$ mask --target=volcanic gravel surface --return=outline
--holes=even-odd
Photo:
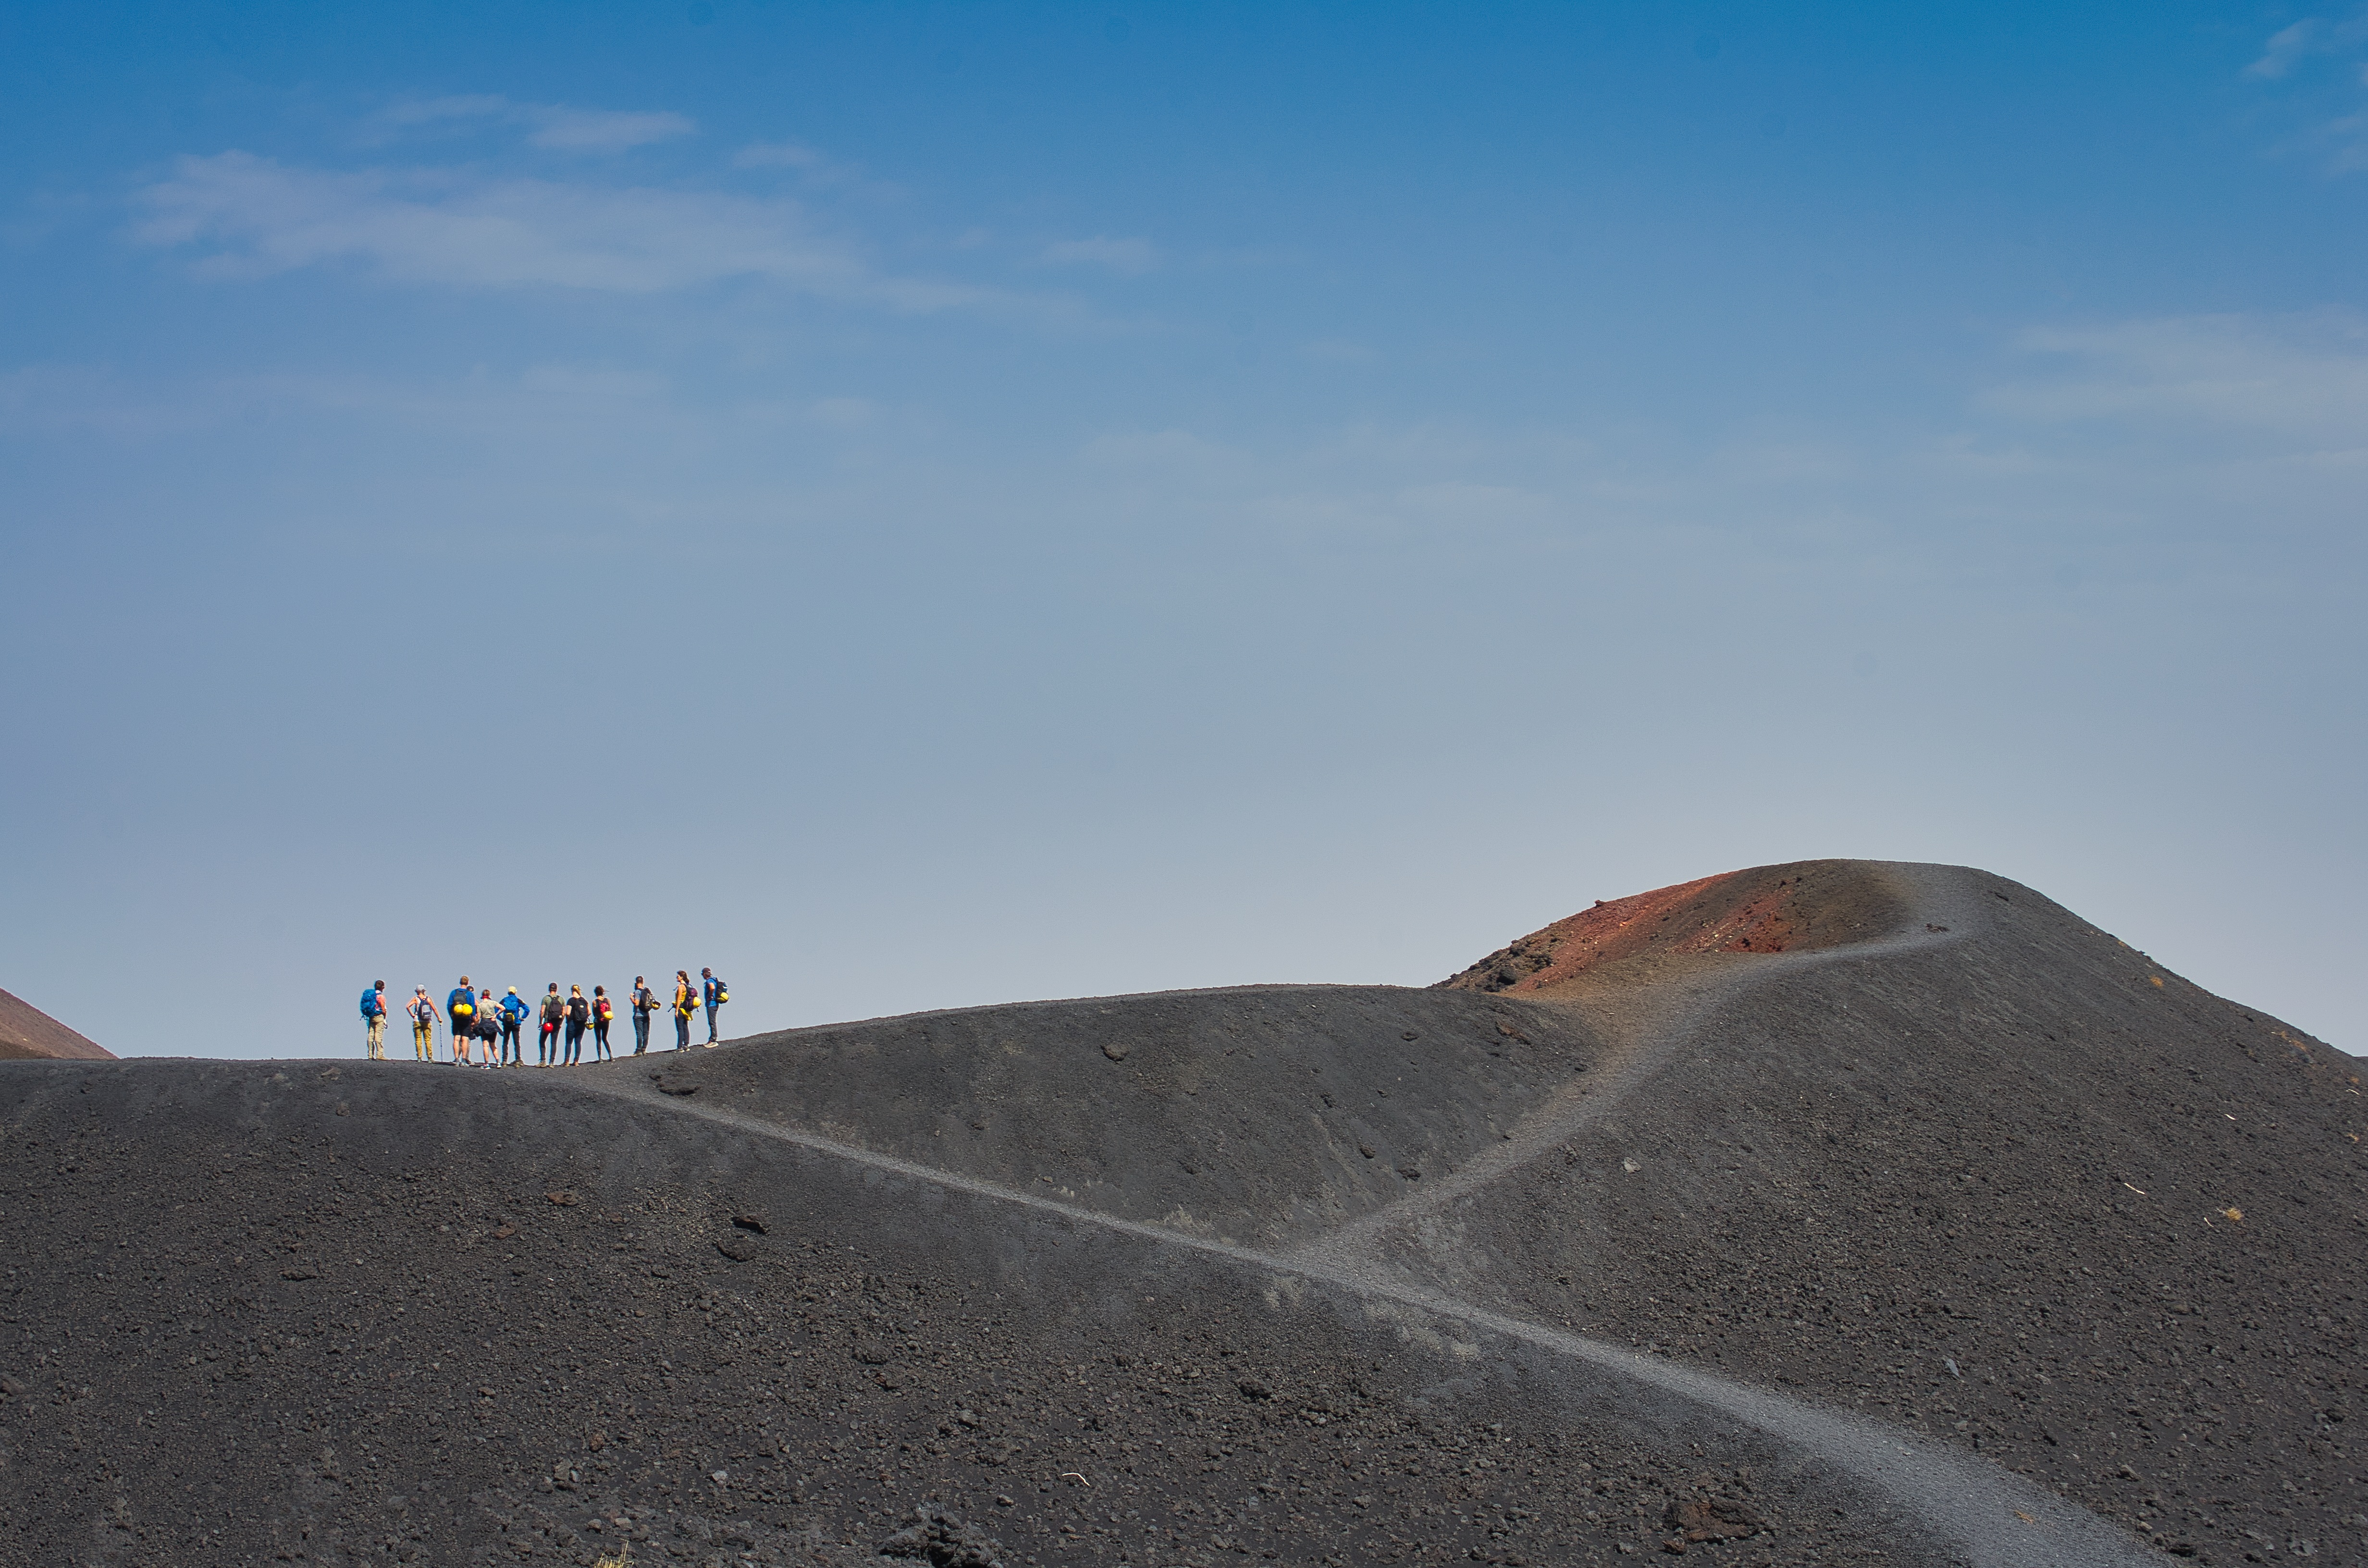
[[[1495,1335],[1156,1241],[564,1086],[560,1075],[390,1065],[142,1063],[7,1072],[6,1338],[0,1338],[0,1558],[32,1564],[593,1561],[629,1546],[632,1562],[879,1563],[927,1505],[952,1512],[973,1558],[1017,1562],[1611,1562],[1705,1528],[1732,1529],[1734,1561],[1775,1563],[1918,1562],[1920,1538],[1767,1440],[1673,1400],[1648,1409],[1609,1380]]]
[[[1383,1243],[1406,1275],[1451,1284],[1460,1297],[1853,1409],[1960,1443],[2149,1536],[2174,1553],[2215,1562],[2368,1559],[2368,1493],[2352,1424],[2362,1418],[2368,1263],[2361,1062],[2266,1016],[2212,995],[2017,882],[1954,871],[1937,900],[1903,884],[1903,902],[1937,915],[1882,952],[1796,965],[1721,956],[1661,968],[1658,989],[1702,997],[1680,1028],[1611,971],[1528,992],[1577,1007],[1609,1045],[1609,1070],[1641,1053],[1633,1086],[1577,1113],[1540,1157]],[[1834,878],[1849,862],[1744,873],[1754,883]],[[1920,869],[1859,869],[1867,878],[1903,881]],[[1713,929],[1715,909],[1682,924]]]
[[[2186,983],[2013,882],[1952,869],[1823,861],[1706,881],[1493,959],[1449,988],[1265,987],[971,1010],[848,1025],[550,1073],[359,1062],[0,1062],[0,1561],[48,1563],[459,1562],[939,1563],[1612,1562],[1687,1551],[1728,1563],[2136,1563],[2157,1543],[2197,1561],[2360,1560],[2363,1507],[2346,1438],[2359,1373],[2361,1099],[2347,1058]]]

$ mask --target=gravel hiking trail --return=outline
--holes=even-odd
[[[1470,1333],[1521,1341],[1633,1383],[1625,1400],[1641,1410],[1671,1397],[1733,1419],[1850,1478],[1890,1508],[1918,1522],[1970,1568],[2115,1568],[2157,1560],[2160,1555],[2120,1528],[1998,1466],[1901,1430],[1617,1346],[1499,1313],[1395,1278],[1383,1264],[1383,1239],[1470,1197],[1517,1166],[1539,1158],[1648,1082],[1717,1002],[1781,971],[1828,963],[1838,952],[1863,958],[1965,938],[1983,916],[1975,892],[1949,868],[1904,864],[1881,869],[1904,892],[1908,915],[1898,931],[1854,948],[1770,955],[1747,969],[1715,969],[1659,977],[1642,995],[1597,994],[1571,1001],[1614,1046],[1594,1071],[1554,1094],[1541,1108],[1443,1177],[1284,1253],[1268,1253],[1118,1217],[775,1125],[732,1110],[676,1098],[678,1110],[812,1150],[1058,1214],[1074,1222],[1110,1226],[1160,1244],[1185,1247],[1451,1321]]]

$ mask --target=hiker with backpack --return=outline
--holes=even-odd
[[[673,1007],[677,1034],[677,1051],[689,1049],[690,1020],[699,1008],[699,992],[692,984],[686,970],[678,970]]]
[[[558,983],[550,983],[548,990],[541,1004],[541,1021],[539,1036],[539,1066],[549,1066],[555,1062],[558,1053],[558,1032],[564,1018],[565,1004],[559,994]]]
[[[610,1060],[614,1057],[609,1042],[609,1031],[613,1015],[613,1005],[603,985],[596,984],[591,1006],[596,1060]]]
[[[702,967],[702,1000],[709,1031],[705,1045],[712,1047],[718,1043],[717,1033],[717,1012],[719,1007],[728,1002],[728,989],[723,982],[715,976],[712,968]]]
[[[366,1056],[369,1061],[384,1061],[383,1045],[386,1017],[385,981],[373,982],[373,986],[362,994],[359,1003],[360,1014],[366,1025]]]
[[[415,997],[405,1009],[412,1020],[416,1059],[421,1062],[432,1062],[435,1058],[435,1025],[440,1015],[424,983],[416,986]]]
[[[584,1033],[590,1017],[590,1006],[579,985],[571,985],[565,1010],[565,1063],[571,1065],[579,1063]]]
[[[532,1010],[514,987],[509,987],[499,1007],[500,1031],[498,1059],[501,1064],[513,1067],[523,1065],[520,1033],[523,1022]]]
[[[477,995],[465,973],[448,997],[445,1009],[450,1023],[455,1064],[464,1063],[467,1058],[468,1043],[473,1037]]]
[[[637,975],[629,997],[635,1037],[634,1054],[643,1054],[647,1051],[652,1015],[659,1005],[656,995],[648,985],[644,976]]]
[[[478,1012],[473,1034],[482,1052],[482,1066],[490,1069],[496,1065],[497,1044],[500,1033],[500,1012],[489,1000]]]

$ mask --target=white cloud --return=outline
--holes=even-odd
[[[2245,68],[2242,74],[2248,77],[2273,80],[2285,76],[2299,60],[2311,50],[2325,23],[2317,18],[2307,18],[2278,30],[2265,42],[2261,55]]]
[[[768,279],[803,292],[919,312],[992,301],[983,290],[881,276],[847,244],[814,232],[798,204],[782,199],[416,171],[329,172],[303,169],[234,152],[180,160],[172,176],[139,193],[147,216],[136,233],[150,244],[210,246],[204,268],[221,275],[258,276],[340,262],[359,265],[393,281],[476,288],[549,286],[632,293],[656,293],[746,278]]]
[[[585,111],[555,108],[532,109],[530,117],[537,127],[529,139],[536,145],[556,149],[593,152],[615,152],[690,134],[696,130],[694,123],[681,115],[665,111],[646,112]]]
[[[1999,389],[1988,400],[1992,407],[2021,417],[2048,420],[2128,420],[2169,433],[2204,426],[2318,450],[2368,449],[2368,322],[2349,313],[2332,312],[2306,317],[2208,316],[2137,321],[2088,327],[2035,329],[2020,335],[2018,347],[2058,359],[2066,371],[2059,378]]]
[[[397,105],[380,118],[393,126],[420,126],[450,121],[485,120],[529,128],[528,140],[535,145],[555,150],[591,153],[615,153],[694,133],[695,122],[671,111],[620,111],[582,109],[566,106],[517,103],[497,95],[467,95]]]
[[[1060,242],[1046,246],[1040,258],[1046,263],[1064,265],[1099,265],[1124,273],[1136,274],[1150,270],[1159,263],[1159,252],[1147,239],[1097,236],[1086,239]]]

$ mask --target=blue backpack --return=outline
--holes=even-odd
[[[361,1016],[365,1020],[383,1015],[384,1009],[381,993],[374,986],[362,992],[359,1004]]]

